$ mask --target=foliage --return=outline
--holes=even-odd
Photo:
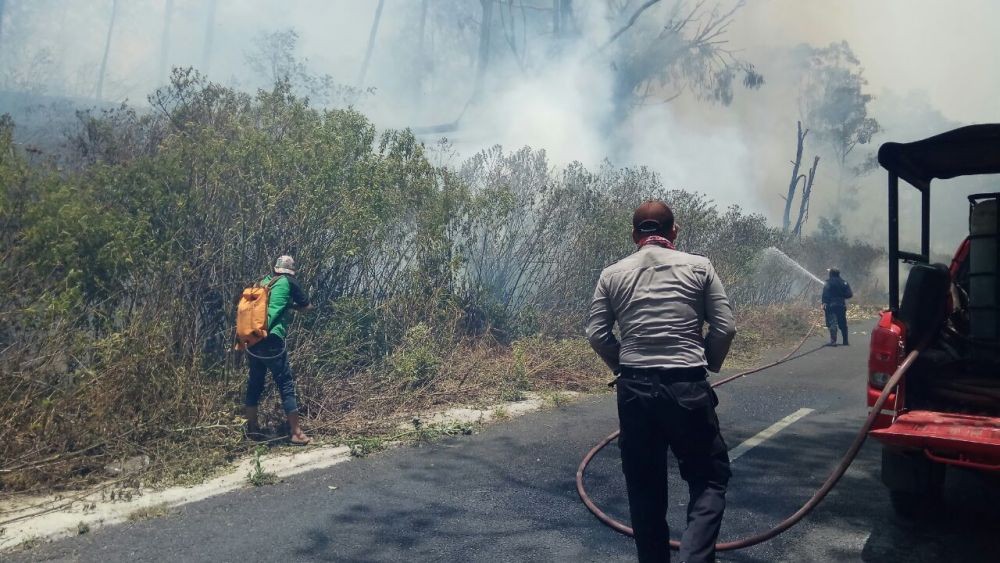
[[[277,476],[273,473],[265,471],[262,466],[261,458],[267,451],[266,446],[260,445],[254,449],[251,468],[247,475],[247,482],[256,487],[274,484],[277,480]]]
[[[591,172],[578,163],[555,171],[542,151],[489,149],[453,168],[431,164],[421,143],[408,131],[379,131],[358,111],[315,109],[285,81],[252,95],[211,83],[190,70],[176,70],[169,85],[149,97],[153,111],[142,113],[124,107],[82,115],[60,159],[33,163],[12,145],[10,120],[0,120],[0,235],[4,244],[0,274],[14,291],[0,303],[0,488],[23,489],[72,477],[95,479],[106,461],[148,452],[161,472],[198,452],[218,464],[247,451],[236,428],[245,370],[242,357],[231,352],[235,295],[262,277],[277,254],[294,254],[316,309],[295,319],[288,342],[304,417],[313,430],[329,432],[381,432],[405,411],[473,397],[510,398],[530,389],[588,389],[606,373],[579,335],[599,270],[632,251],[629,219],[635,206],[646,198],[662,198],[673,205],[681,228],[680,248],[709,254],[739,307],[752,304],[758,254],[779,239],[763,218],[734,206],[724,210],[699,194],[666,189],[649,169],[602,166]],[[356,442],[359,456],[373,445]],[[267,421],[281,416],[264,407]]]
[[[348,105],[357,101],[362,93],[357,89],[337,84],[329,74],[318,75],[311,72],[308,60],[299,58],[296,54],[299,37],[294,29],[289,28],[271,32],[261,32],[255,38],[252,49],[245,55],[247,65],[263,85],[271,85],[281,83],[288,83],[297,95],[306,96],[320,105],[328,105],[332,103],[339,105]]]
[[[735,15],[743,6],[742,0],[727,8],[718,3],[707,8],[704,2],[689,3],[676,1],[660,10],[653,8],[647,22],[641,22],[622,36],[618,41],[614,62],[616,73],[615,91],[616,99],[626,107],[631,103],[642,102],[658,89],[662,98],[664,90],[669,100],[688,89],[698,97],[728,105],[733,101],[735,82],[750,90],[760,88],[764,83],[764,78],[749,61],[744,60],[738,51],[728,47],[727,31]],[[621,3],[619,19],[624,19],[625,10],[635,10],[631,2]]]
[[[439,348],[436,344],[430,327],[426,324],[421,322],[408,329],[405,334],[400,345],[393,352],[389,359],[390,374],[395,379],[400,380],[411,386],[420,386],[425,384],[437,374],[441,363],[441,359],[438,353]]]
[[[829,143],[842,165],[848,156],[858,144],[867,144],[880,129],[878,122],[868,115],[869,105],[874,96],[863,92],[868,83],[864,77],[860,62],[845,40],[823,48],[801,47],[809,51],[806,65],[807,69],[803,83],[802,99],[804,118],[807,126],[821,138]]]

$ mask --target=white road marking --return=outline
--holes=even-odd
[[[781,419],[762,431],[751,437],[735,447],[729,450],[730,461],[734,461],[750,450],[759,445],[793,423],[814,411],[814,409],[806,408],[802,408]]]

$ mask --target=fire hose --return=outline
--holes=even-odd
[[[718,543],[715,548],[719,551],[726,551],[746,548],[772,539],[798,523],[821,502],[839,481],[858,454],[886,400],[899,383],[919,355],[924,346],[922,344],[910,352],[889,379],[870,411],[869,415],[841,460],[819,489],[794,513],[769,530],[746,538]],[[618,437],[621,430],[616,430],[589,451],[582,460],[576,472],[576,488],[581,499],[588,509],[601,522],[621,534],[632,537],[633,532],[632,528],[608,515],[599,508],[588,495],[584,486],[584,477],[586,469],[596,454]],[[717,387],[750,374],[762,371],[789,361],[811,335],[811,329],[808,335],[788,354],[777,361],[736,374],[713,383],[711,387]],[[676,540],[669,540],[671,549],[679,549],[680,543]]]

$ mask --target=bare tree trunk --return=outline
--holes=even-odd
[[[809,129],[803,131],[801,121],[797,121],[797,147],[795,160],[792,162],[793,166],[791,177],[785,200],[785,204],[783,216],[783,232],[787,234],[791,226],[791,211],[795,194],[800,178],[799,172],[804,148],[804,141]]]
[[[112,0],[112,8],[104,49],[101,65],[100,66],[96,88],[95,97],[98,100],[102,100],[103,94],[103,90],[112,38],[117,15],[118,0]]]
[[[602,50],[619,38],[624,33],[634,25],[643,12],[659,2],[661,0],[647,0],[644,4],[640,5],[629,19],[624,26],[619,29],[613,34],[600,46],[598,50]],[[564,4],[569,8],[569,3],[567,2]],[[698,3],[698,7],[702,6]]]
[[[476,100],[481,96],[484,82],[485,75],[489,65],[490,53],[490,35],[492,24],[493,4],[493,0],[480,0],[482,8],[482,17],[478,58],[477,67],[473,91],[472,100]]]
[[[370,32],[366,53],[355,85],[359,88],[363,87],[364,82],[373,52],[378,29],[384,4],[384,0],[379,0],[376,9]]]
[[[817,154],[814,158],[813,164],[808,173],[801,197],[798,215],[793,233],[796,237],[800,237],[802,229],[808,218],[809,208],[813,183],[820,158]]]
[[[205,74],[209,74],[213,45],[215,25],[215,19],[217,8],[217,0],[210,0],[208,8],[204,38],[202,63],[201,68],[201,72]]]
[[[160,58],[157,80],[161,80],[168,75],[168,66],[170,46],[170,34],[171,30],[172,14],[174,6],[174,0],[166,0],[164,11],[164,19],[162,31]]]

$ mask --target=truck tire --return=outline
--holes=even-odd
[[[908,520],[921,519],[927,516],[930,511],[930,506],[925,497],[921,494],[916,492],[900,490],[890,490],[889,494],[892,507],[896,515]]]
[[[896,514],[902,518],[911,519],[923,518],[935,512],[942,505],[942,493],[946,467],[932,462],[918,452],[907,452],[883,447],[882,464],[882,480],[889,490],[891,504]]]

